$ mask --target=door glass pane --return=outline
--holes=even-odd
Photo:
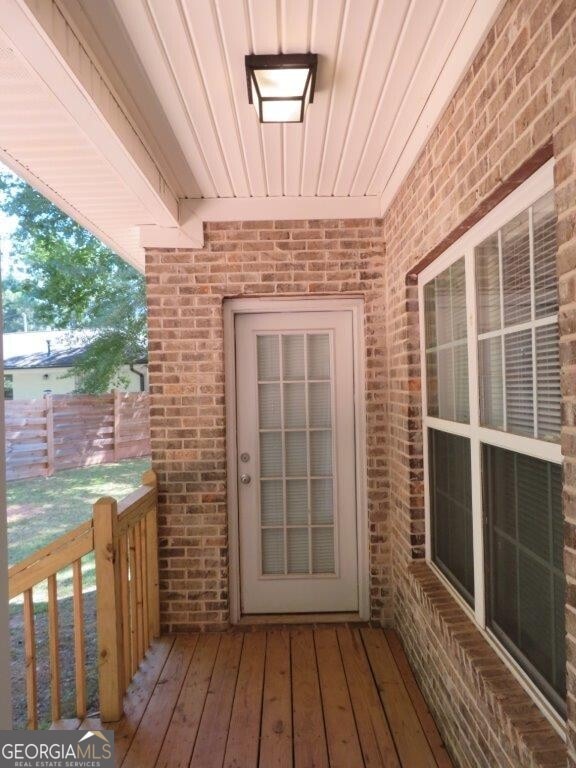
[[[308,480],[287,480],[286,486],[287,500],[287,525],[297,525],[308,524]]]
[[[257,354],[258,378],[260,381],[279,380],[279,337],[276,335],[257,335]]]
[[[329,382],[324,383],[311,383],[308,385],[309,399],[309,408],[310,428],[332,427],[331,401],[331,387]]]
[[[306,477],[308,473],[307,459],[306,432],[285,432],[286,450],[286,477]]]
[[[262,573],[266,575],[280,574],[285,572],[284,548],[284,530],[275,528],[266,528],[262,530]]]
[[[307,337],[308,377],[309,380],[326,380],[330,378],[330,352],[329,335],[325,333],[309,333]]]
[[[296,574],[309,573],[309,531],[308,527],[303,527],[299,528],[288,528],[287,535],[288,574]]]
[[[287,428],[306,428],[306,414],[305,383],[301,383],[294,383],[284,384],[284,426]]]
[[[260,469],[262,477],[282,477],[282,432],[262,432],[260,435]]]
[[[334,557],[334,530],[332,527],[312,528],[312,549],[313,573],[333,573],[335,570]]]
[[[296,335],[284,335],[282,339],[284,380],[302,380],[305,378],[304,371],[304,334]]]
[[[259,409],[260,429],[278,429],[281,427],[280,398],[280,385],[276,383],[270,384],[259,384]]]
[[[283,525],[284,521],[284,499],[283,482],[280,480],[261,480],[261,517],[262,525],[266,526],[271,525]]]
[[[332,474],[332,431],[316,431],[310,433],[310,470],[312,476],[326,476]]]
[[[321,524],[333,524],[333,479],[313,479],[311,482],[311,515],[312,523],[316,525]]]

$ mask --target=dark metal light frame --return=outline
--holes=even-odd
[[[245,63],[249,104],[253,104],[252,91],[252,84],[256,90],[259,98],[259,118],[262,123],[280,123],[288,121],[268,121],[263,119],[263,104],[267,102],[292,101],[300,101],[300,120],[291,122],[302,122],[307,104],[313,102],[318,58],[317,54],[309,53],[305,54],[245,55]],[[287,69],[308,69],[308,74],[302,94],[287,96],[262,97],[254,70],[285,70]],[[310,95],[307,102],[306,95],[310,85]]]

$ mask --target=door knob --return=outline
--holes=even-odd
[[[248,474],[244,473],[240,475],[240,479],[241,483],[246,485],[250,484],[251,480],[251,476]]]

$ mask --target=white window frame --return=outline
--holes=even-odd
[[[426,561],[466,612],[474,621],[484,636],[523,685],[563,738],[565,738],[565,721],[536,685],[486,625],[486,605],[484,551],[484,527],[482,503],[482,444],[488,444],[557,464],[562,464],[561,445],[480,426],[480,413],[476,287],[474,248],[554,188],[553,159],[545,164],[445,251],[438,258],[419,274],[418,283],[422,395],[424,480],[425,496],[425,543]],[[470,442],[474,585],[474,609],[470,606],[432,560],[432,552],[428,433],[431,428],[468,438]],[[424,286],[462,257],[465,262],[469,395],[469,423],[460,423],[427,415],[427,393]]]

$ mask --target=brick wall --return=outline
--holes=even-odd
[[[152,459],[160,481],[160,547],[162,622],[168,631],[225,626],[228,620],[228,570],[223,335],[223,301],[226,297],[245,296],[362,295],[365,300],[367,434],[371,594],[373,616],[391,621],[390,559],[387,516],[387,478],[385,468],[385,386],[384,313],[385,298],[381,221],[366,220],[339,221],[214,223],[206,226],[206,247],[201,251],[150,250],[146,256],[149,315],[149,359]]]
[[[463,222],[470,222],[511,189],[518,170],[534,155],[543,158],[553,151],[558,217],[561,347],[565,425],[562,440],[565,462],[566,568],[568,579],[568,614],[569,764],[575,766],[576,682],[573,665],[576,659],[576,287],[576,2],[572,0],[509,0],[383,221],[387,271],[387,349],[390,378],[388,425],[391,529],[396,621],[422,685],[449,746],[462,766],[497,766],[566,765],[566,748],[511,676],[455,602],[430,574],[425,564],[412,564],[424,556],[424,523],[419,343],[417,296],[414,281],[405,278],[438,245],[456,237]]]

